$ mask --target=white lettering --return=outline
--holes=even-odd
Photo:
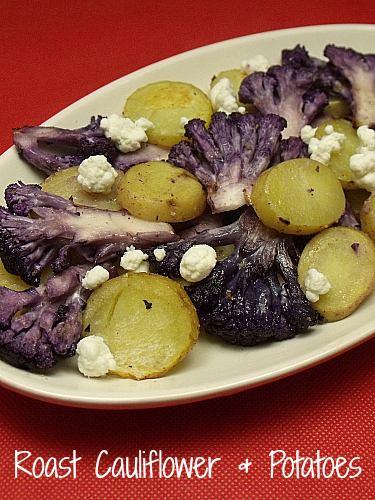
[[[360,475],[362,471],[362,468],[359,466],[353,466],[353,462],[361,459],[359,458],[361,457],[356,457],[352,459],[351,459],[349,464],[349,468],[352,469],[357,470],[357,473],[354,475],[349,476],[350,478],[354,478]]]
[[[21,466],[19,464],[24,461],[28,459],[31,455],[32,454],[28,451],[23,451],[17,452],[19,451],[15,450],[15,478],[19,477],[18,476],[18,469],[22,470],[24,472],[29,475],[32,475],[32,473]],[[26,457],[22,458],[22,460],[18,460],[18,456],[21,455],[23,455],[26,454]]]
[[[19,473],[22,472],[37,479],[43,476],[48,477],[54,477],[58,479],[64,478],[72,474],[74,480],[77,476],[77,462],[83,458],[77,457],[76,450],[73,450],[73,454],[72,458],[66,456],[59,460],[55,457],[50,457],[46,460],[42,457],[37,457],[28,464],[28,468],[26,468],[27,463],[23,464],[26,461],[31,457],[31,452],[27,451],[19,451],[15,450],[15,478],[19,478]],[[66,461],[69,465],[64,465]]]
[[[117,457],[111,461],[112,465],[108,464],[104,465],[104,457],[109,455],[107,450],[102,450],[97,457],[95,471],[96,478],[103,478],[108,476],[126,478],[152,478],[157,471],[159,476],[167,479],[175,476],[179,478],[185,475],[189,478],[194,476],[198,478],[212,477],[214,464],[221,460],[220,458],[188,457],[190,458],[167,457],[163,458],[162,451],[150,450],[147,456],[145,451],[139,450],[138,456],[132,457]]]
[[[109,466],[104,474],[100,474],[99,471],[99,467],[101,458],[103,454],[108,455],[108,451],[106,450],[102,450],[99,454],[97,458],[95,469],[95,474],[97,478],[101,478],[105,477],[110,473],[111,469]]]
[[[269,452],[271,453],[268,455],[271,456],[271,478],[275,477],[274,476],[274,468],[281,463],[282,463],[286,456],[286,453],[282,450],[277,450]],[[281,452],[282,456],[279,460],[275,462],[274,459],[274,455],[276,454],[280,454]]]
[[[303,477],[322,478],[328,479],[335,476],[342,479],[348,476],[352,478],[359,476],[362,471],[361,467],[353,464],[361,459],[357,456],[349,461],[345,458],[340,456],[336,458],[329,457],[321,457],[319,449],[317,450],[315,458],[301,456],[299,450],[296,450],[294,457],[288,456],[284,450],[273,450],[268,454],[271,458],[270,465],[270,477],[274,479],[276,472],[280,472],[281,476],[287,479],[293,477],[299,478]],[[349,475],[350,471],[355,471],[354,475]]]

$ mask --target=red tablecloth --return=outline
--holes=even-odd
[[[0,497],[12,499],[179,499],[183,498],[215,500],[316,499],[375,499],[374,408],[375,374],[375,338],[358,347],[321,365],[285,379],[231,396],[169,408],[117,411],[77,409],[40,402],[0,388]],[[12,0],[1,7],[0,98],[0,152],[11,146],[11,128],[27,124],[38,124],[96,88],[146,65],[181,52],[210,43],[257,32],[298,26],[339,23],[375,23],[374,0],[283,1],[192,0],[185,2],[139,0],[115,1],[28,1]],[[160,451],[164,457],[220,459],[213,463],[211,477],[156,477],[124,479],[107,472],[117,457],[148,456],[150,450]],[[316,460],[324,456],[328,465],[342,457],[341,478],[335,474],[331,477],[297,477],[297,468],[289,478],[293,460],[303,456]],[[51,456],[58,460],[65,458],[66,478],[37,477],[42,458],[46,463]],[[15,477],[15,452],[31,453],[25,464],[29,470],[35,460],[35,473],[30,475],[20,469]],[[277,466],[272,476],[271,463],[283,457],[286,467]],[[95,467],[99,456],[103,457],[96,472]]]

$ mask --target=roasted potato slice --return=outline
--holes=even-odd
[[[243,79],[247,76],[247,73],[239,69],[230,69],[219,72],[212,80],[211,83],[211,88],[223,78],[228,78],[233,86],[235,92],[237,96],[237,104],[245,107],[249,107],[241,103],[238,98],[238,94],[239,88]],[[249,108],[254,109],[250,105]]]
[[[323,110],[323,115],[327,116],[328,119],[334,118],[335,119],[344,119],[351,115],[351,110],[349,105],[343,98],[335,97],[331,97],[328,103]]]
[[[101,336],[110,349],[117,363],[116,371],[110,372],[118,377],[140,379],[160,377],[182,360],[195,344],[199,334],[199,322],[196,311],[184,289],[177,283],[163,276],[149,273],[130,273],[108,281],[95,290],[89,298],[84,312],[83,325],[87,334]]]
[[[375,240],[375,192],[371,193],[372,194],[367,193],[368,195],[364,202],[360,211],[360,220],[363,231],[367,233],[371,237],[374,242]]]
[[[327,120],[319,126],[315,134],[315,135],[320,141],[325,134],[325,128],[329,125],[333,126],[334,131],[345,135],[346,139],[339,151],[335,151],[331,153],[331,157],[328,165],[336,175],[340,181],[344,189],[357,189],[357,187],[353,180],[353,176],[349,164],[350,157],[357,152],[356,150],[360,143],[356,130],[348,120],[342,119]]]
[[[283,162],[268,169],[260,175],[254,184],[251,194],[251,204],[257,214],[264,224],[283,233],[307,235],[315,233],[330,226],[339,219],[345,209],[345,194],[339,181],[330,168],[317,161],[306,158],[302,158]]]
[[[332,322],[345,318],[355,311],[360,304],[371,292],[375,283],[375,245],[368,235],[354,228],[337,226],[329,228],[314,236],[307,244],[302,252],[298,266],[299,283],[304,291],[306,291],[305,280],[309,269],[315,269],[324,275],[331,285],[331,289],[326,293],[320,296],[318,301],[311,305],[328,321]]]
[[[235,90],[237,95],[238,95],[238,91],[242,81],[247,75],[248,74],[240,69],[235,68],[235,69],[224,70],[220,72],[215,76],[213,78],[211,82],[211,89],[220,79],[224,78],[228,78],[231,82]]]
[[[119,183],[117,196],[119,204],[133,215],[142,219],[151,221],[176,222],[184,222],[200,216],[206,208],[206,195],[202,185],[195,176],[186,170],[161,161],[155,161],[136,165],[130,168],[125,174]]]
[[[210,122],[213,111],[210,100],[206,94],[198,88],[191,84],[182,82],[170,81],[162,81],[151,83],[138,89],[127,98],[125,105],[123,115],[134,121],[142,117],[146,118],[152,122],[154,127],[147,130],[147,135],[150,143],[157,144],[169,147],[183,139],[185,133],[183,119],[202,118],[206,123]]]
[[[109,194],[97,193],[89,193],[77,182],[78,170],[78,166],[59,171],[47,177],[41,184],[42,190],[62,197],[66,199],[71,199],[75,205],[88,206],[101,209],[110,210],[121,210],[121,207],[117,200],[117,188],[124,172],[118,171],[118,175],[113,186]]]
[[[360,215],[365,202],[370,196],[370,192],[364,189],[350,189],[345,191],[346,197],[354,214],[358,221],[360,220]]]

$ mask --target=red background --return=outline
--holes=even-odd
[[[374,442],[375,338],[358,347],[319,366],[280,381],[235,395],[203,402],[168,408],[124,411],[89,410],[70,408],[39,402],[0,388],[0,485],[3,498],[34,499],[179,499],[183,498],[216,500],[279,499],[374,499]],[[375,23],[374,0],[280,1],[191,0],[187,2],[138,0],[116,1],[12,1],[2,6],[0,16],[0,104],[0,153],[11,147],[11,127],[38,124],[88,93],[117,78],[156,61],[199,46],[252,33],[298,26],[339,23]],[[222,458],[210,478],[196,479],[158,478],[139,479],[95,478],[95,460],[101,450],[108,450],[107,467],[116,457],[137,456],[139,450],[152,450],[162,450],[164,456]],[[270,477],[270,451],[281,449],[294,458],[297,449],[304,456],[315,457],[318,449],[323,456],[352,458],[360,457],[361,474],[355,478],[284,478],[279,471],[274,478]],[[14,478],[14,450],[29,450],[33,457],[72,457],[73,449],[81,459],[77,464],[77,479],[35,478],[23,473]],[[247,458],[253,463],[248,472],[240,471],[237,466]]]

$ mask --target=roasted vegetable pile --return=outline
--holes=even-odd
[[[0,313],[0,354],[5,360],[25,368],[50,368],[62,357],[74,355],[81,337],[101,336],[114,357],[103,372],[136,379],[161,376],[185,356],[197,341],[200,327],[228,343],[246,346],[292,338],[320,322],[340,320],[353,312],[372,291],[375,281],[375,206],[372,193],[375,186],[375,55],[359,53],[351,49],[329,45],[324,50],[325,59],[311,56],[303,46],[282,50],[279,63],[260,69],[232,69],[213,76],[209,96],[189,83],[164,81],[148,84],[127,97],[122,116],[93,116],[87,126],[72,130],[53,127],[23,127],[14,129],[14,143],[22,159],[48,176],[39,186],[16,181],[5,189],[5,206],[0,208],[0,254],[3,264]],[[87,376],[95,376],[95,348],[87,353]],[[12,289],[12,276],[22,277],[26,289]]]

